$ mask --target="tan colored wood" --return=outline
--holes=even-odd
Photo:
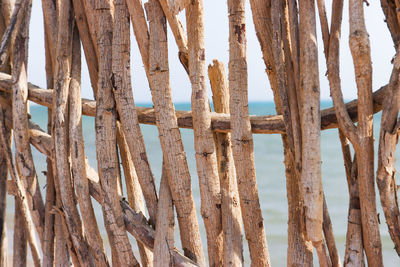
[[[147,208],[149,212],[151,225],[155,225],[158,198],[155,187],[154,178],[150,166],[146,150],[135,107],[131,83],[130,66],[130,43],[129,14],[126,5],[125,0],[114,0],[115,12],[115,17],[113,37],[112,78],[113,93],[115,100],[121,125],[129,148],[130,154],[134,163],[135,167],[146,203]]]
[[[167,0],[168,2],[169,9],[172,14],[175,15],[182,11],[184,9],[191,3],[190,0]]]
[[[159,201],[157,215],[157,222],[154,240],[154,267],[168,267],[174,265],[174,261],[173,256],[170,250],[174,247],[174,226],[175,222],[174,217],[174,209],[173,202],[171,194],[168,183],[167,170],[165,167],[165,163],[163,163],[163,167],[159,193]]]
[[[223,263],[224,266],[243,266],[243,235],[242,230],[243,226],[237,182],[231,144],[231,137],[229,133],[215,133],[218,165],[219,176],[221,189],[221,201],[222,223],[224,252]],[[229,91],[228,84],[225,72],[225,67],[223,63],[213,59],[213,65],[208,65],[208,74],[210,81],[213,94],[213,104],[216,112],[225,113],[229,113]]]
[[[14,217],[14,224],[13,247],[13,266],[17,267],[22,266],[26,266],[27,260],[27,239],[25,231],[24,219],[22,213],[19,201],[19,200],[16,196],[15,200],[16,200],[15,206]]]
[[[20,27],[21,31],[16,34],[14,46],[14,51],[12,59],[13,70],[12,71],[13,90],[12,101],[12,111],[14,135],[16,155],[16,164],[19,175],[26,188],[29,205],[41,245],[43,242],[44,220],[44,206],[38,182],[35,168],[29,143],[29,135],[27,130],[28,118],[27,113],[28,109],[27,100],[28,91],[27,82],[27,71],[28,43],[30,12],[30,4],[27,4],[28,7],[24,14],[25,15]]]
[[[10,174],[16,185],[17,191],[17,200],[19,204],[20,210],[20,215],[22,216],[26,232],[27,240],[29,244],[34,264],[35,267],[41,266],[41,260],[35,234],[35,228],[32,217],[31,212],[28,201],[27,192],[23,183],[21,179],[17,175],[17,170],[12,160],[12,154],[10,145],[7,143],[5,126],[4,123],[4,115],[2,109],[0,109],[0,142],[2,149],[6,151],[6,156],[7,164]]]
[[[126,0],[126,2],[129,12],[132,24],[133,29],[138,45],[142,60],[147,76],[148,76],[149,66],[149,32],[144,12],[143,5],[141,0]]]
[[[322,193],[321,170],[320,164],[321,160],[320,139],[320,91],[319,86],[318,57],[318,52],[316,42],[316,32],[315,9],[313,1],[303,1],[299,2],[300,32],[300,79],[302,99],[303,99],[301,112],[302,132],[302,145],[303,149],[302,156],[301,189],[304,199],[305,215],[306,238],[311,241],[319,253],[318,248],[323,241],[322,225],[323,217],[323,202]],[[321,262],[323,260],[328,267],[327,261],[320,258],[322,255],[318,253]]]
[[[349,12],[350,16],[349,20],[350,28],[349,46],[352,54],[359,99],[358,109],[359,113],[359,120],[357,128],[358,142],[354,144],[357,155],[358,172],[358,176],[363,234],[363,242],[369,266],[383,266],[381,241],[380,237],[376,206],[376,201],[374,181],[374,157],[373,134],[373,120],[372,116],[373,112],[372,103],[372,67],[370,51],[369,39],[364,20],[363,1],[351,0],[349,3]]]
[[[219,178],[215,143],[211,128],[211,119],[206,84],[206,71],[205,54],[203,1],[199,1],[191,2],[186,8],[186,17],[188,37],[188,60],[190,79],[192,87],[191,104],[193,120],[193,124],[195,155],[201,198],[201,212],[206,230],[208,257],[210,266],[221,266],[223,258],[223,241],[221,219],[221,195]]]
[[[359,195],[358,177],[357,162],[356,156],[354,156],[354,159],[351,165],[351,170],[346,175],[347,180],[350,199],[349,200],[349,206],[348,219],[346,239],[346,247],[344,261],[344,266],[365,266],[364,259],[364,251],[362,235],[362,230],[361,215]],[[342,134],[341,138],[345,137]]]
[[[381,202],[389,232],[395,246],[396,251],[400,256],[400,222],[399,213],[400,215],[397,193],[397,186],[395,176],[395,157],[394,155],[398,141],[398,132],[396,129],[398,119],[400,91],[399,84],[399,69],[393,72],[389,86],[390,90],[386,94],[384,107],[382,113],[379,142],[378,155],[378,166],[376,179],[380,195]],[[395,61],[394,68],[398,68],[399,59],[397,54]]]
[[[111,81],[112,71],[112,42],[113,24],[111,4],[108,0],[98,0],[95,4],[95,11],[98,29],[98,33],[96,41],[99,49],[99,55],[102,55],[99,61],[99,71],[97,103],[95,124],[96,126],[96,145],[99,175],[104,197],[104,201],[102,206],[104,219],[111,247],[117,254],[113,256],[118,260],[119,265],[123,264],[126,266],[140,266],[135,258],[124,227],[122,213],[119,203],[119,199],[117,183],[119,174],[118,167],[118,157],[116,149],[116,135],[115,131],[116,123],[116,112],[115,103],[112,94],[112,85]]]
[[[117,123],[117,140],[122,140],[123,142],[118,142],[121,159],[122,166],[123,168],[127,194],[129,203],[134,210],[143,214],[145,214],[145,206],[144,206],[142,189],[141,189],[138,177],[133,163],[125,137],[123,134],[120,123]],[[137,242],[141,260],[143,266],[148,266],[152,264],[153,258],[153,253],[142,244],[138,240]]]
[[[164,13],[167,19],[174,37],[179,50],[178,55],[179,59],[188,74],[189,69],[188,68],[188,55],[187,40],[185,30],[181,22],[177,16],[175,15],[173,10],[171,10],[172,6],[170,5],[172,1],[168,0],[161,0],[159,1],[162,7]]]
[[[249,246],[251,261],[253,266],[270,266],[270,262],[264,226],[259,200],[255,169],[254,156],[253,141],[249,116],[248,101],[246,42],[245,1],[241,0],[228,0],[229,27],[229,81],[230,103],[230,109],[232,129],[232,149],[236,170],[241,209],[243,218],[245,235]]]
[[[94,256],[89,251],[89,246],[83,234],[82,222],[75,201],[75,193],[73,188],[69,158],[70,154],[70,147],[68,135],[69,116],[68,115],[68,99],[71,80],[72,53],[73,33],[73,16],[71,6],[69,1],[63,1],[59,3],[60,10],[58,14],[59,18],[57,30],[57,38],[56,55],[57,63],[55,77],[55,86],[53,102],[54,108],[54,136],[55,160],[57,163],[57,177],[59,181],[59,188],[65,220],[74,250],[78,258],[79,264],[83,266],[94,266]],[[73,77],[76,79],[76,72]],[[69,27],[64,26],[69,24]]]
[[[80,40],[76,27],[73,34],[71,80],[69,86],[69,142],[71,146],[71,167],[74,179],[74,185],[81,212],[85,235],[90,246],[90,250],[94,257],[96,266],[108,266],[108,261],[104,250],[103,243],[97,223],[90,196],[87,177],[86,165],[81,163],[85,161],[84,143],[82,131],[81,97],[80,90],[81,68],[80,63],[81,59],[80,46]]]
[[[184,255],[203,266],[205,261],[201,243],[196,211],[191,189],[190,175],[174,108],[169,81],[169,73],[166,28],[166,21],[163,15],[161,7],[157,1],[153,0],[146,6],[150,27],[150,47],[149,76],[151,79],[151,90],[155,111],[157,125],[159,132],[160,141],[164,156],[166,167],[171,176],[168,176],[168,182],[176,209]]]

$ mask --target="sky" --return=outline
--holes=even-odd
[[[369,6],[364,5],[367,30],[370,36],[373,71],[373,91],[388,83],[392,68],[391,61],[395,53],[392,40],[388,29],[384,21],[384,17],[379,1],[371,1]],[[228,24],[227,2],[219,0],[204,0],[204,9],[206,56],[206,65],[211,64],[214,58],[225,63],[226,73],[229,59]],[[265,65],[263,61],[260,46],[255,33],[249,1],[247,1],[246,11],[248,78],[249,101],[271,101],[273,97],[265,70]],[[44,37],[43,19],[41,1],[33,1],[33,7],[30,28],[29,58],[28,69],[28,81],[46,89],[45,68]],[[174,102],[190,102],[191,92],[190,81],[177,56],[178,50],[172,32],[168,29],[170,77],[170,83]],[[356,98],[357,92],[354,77],[353,63],[348,43],[349,28],[348,19],[348,1],[345,1],[342,29],[341,54],[341,70],[343,97],[348,100]],[[133,92],[136,103],[151,103],[151,95],[136,41],[131,30],[131,64]],[[329,84],[325,75],[326,68],[318,15],[317,16],[317,32],[319,56],[319,67],[321,100],[330,100]],[[85,58],[82,56],[82,97],[93,99]],[[328,18],[330,22],[332,0],[326,0],[326,5]],[[180,12],[179,17],[185,25],[184,12]],[[211,91],[207,82],[209,96],[211,97]]]

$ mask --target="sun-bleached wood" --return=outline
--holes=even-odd
[[[243,225],[237,184],[236,173],[232,152],[231,141],[231,137],[229,133],[215,133],[215,138],[217,153],[218,167],[221,190],[221,209],[223,237],[224,239],[223,262],[224,266],[243,266],[243,236],[242,231]],[[225,67],[223,63],[213,59],[213,65],[208,65],[208,74],[213,94],[213,104],[216,112],[225,113],[229,113],[229,91],[228,84],[225,72]]]
[[[149,213],[151,224],[155,224],[156,219],[157,205],[158,200],[153,176],[147,154],[137,115],[132,91],[130,69],[130,41],[129,16],[125,0],[114,0],[115,15],[112,50],[112,79],[113,93],[120,121],[129,149],[139,180]]]
[[[216,149],[211,128],[211,119],[206,84],[206,73],[205,52],[203,6],[203,0],[192,2],[186,7],[186,17],[188,37],[188,56],[189,74],[192,87],[191,104],[193,120],[193,124],[195,155],[201,198],[201,212],[206,230],[208,257],[210,266],[219,266],[222,264],[223,248],[223,243],[221,219],[221,196],[217,162]]]
[[[242,212],[245,235],[249,246],[251,261],[253,266],[270,266],[270,262],[263,220],[259,200],[255,169],[253,141],[249,116],[248,101],[246,42],[245,0],[228,0],[229,27],[229,79],[230,109],[232,129],[232,150],[236,171],[241,210]]]
[[[201,265],[205,265],[205,261],[201,243],[196,211],[191,190],[190,176],[182,141],[172,100],[171,91],[169,83],[169,70],[167,52],[166,20],[162,13],[161,5],[155,0],[151,0],[146,7],[149,20],[150,30],[150,47],[149,76],[151,79],[151,90],[155,111],[157,126],[158,127],[161,146],[164,154],[165,165],[169,173],[174,174],[174,176],[168,176],[168,182],[176,209],[181,236],[181,242],[185,255]]]

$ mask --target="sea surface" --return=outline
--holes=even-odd
[[[264,223],[272,266],[286,266],[287,239],[287,222],[288,218],[282,142],[280,136],[276,134],[266,135],[254,134],[254,145],[256,169],[258,188]],[[342,262],[344,254],[347,224],[348,204],[348,192],[340,144],[337,129],[323,131],[321,143],[322,155],[322,174],[323,186],[337,244]],[[206,240],[204,226],[200,213],[200,195],[194,155],[194,143],[192,130],[186,129],[181,129],[182,137],[192,179],[192,189],[201,229],[203,246],[206,254]],[[142,130],[151,167],[157,182],[158,189],[161,175],[162,155],[156,126],[148,125],[142,125]],[[400,260],[393,248],[394,246],[389,236],[386,224],[379,200],[379,195],[377,190],[377,198],[381,224],[380,225],[385,266],[400,266]],[[85,143],[85,151],[91,165],[96,168],[96,156],[94,122],[94,118],[83,116],[83,127]],[[275,114],[274,102],[251,102],[249,106],[251,115],[264,115]],[[33,148],[33,155],[40,181],[40,185],[44,194],[45,186],[45,180],[42,172],[46,170],[45,157]],[[12,197],[8,197],[7,214],[8,240],[9,252],[12,253],[12,246],[14,201]],[[31,105],[32,120],[45,129],[47,124],[47,109],[36,105]],[[105,240],[107,240],[101,213],[101,207],[93,201],[101,231]],[[374,125],[375,139],[379,141],[380,113],[374,116]],[[190,110],[190,103],[175,103],[176,110]],[[247,243],[244,238],[245,266],[250,266],[249,256]],[[179,233],[176,225],[176,246],[180,249]],[[331,102],[321,102],[321,107],[331,107]],[[135,256],[139,257],[135,243],[132,237],[132,244],[135,250]],[[151,106],[151,104],[138,104],[138,106]],[[317,258],[314,252],[315,265],[317,266]],[[397,150],[396,155],[399,159],[399,151]],[[376,140],[376,154],[378,145]],[[396,163],[398,170],[400,165]]]

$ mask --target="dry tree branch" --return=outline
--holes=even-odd
[[[23,219],[28,241],[30,246],[33,259],[35,266],[37,267],[41,266],[40,254],[36,240],[34,225],[30,212],[28,200],[28,193],[23,184],[22,180],[17,176],[16,167],[12,160],[12,154],[10,146],[7,141],[5,128],[4,121],[4,117],[2,109],[0,107],[0,142],[3,150],[6,151],[6,155],[7,165],[11,176],[16,186],[17,201],[19,201],[19,205],[21,213]]]
[[[155,117],[159,133],[160,141],[164,156],[166,169],[172,175],[167,175],[172,197],[176,208],[181,237],[181,242],[185,255],[202,265],[205,264],[195,206],[191,190],[190,174],[189,171],[173,103],[169,81],[168,50],[167,51],[166,21],[158,1],[152,0],[146,5],[150,28],[150,49],[149,74],[151,89],[155,111]]]
[[[207,93],[206,82],[205,48],[204,37],[204,18],[203,1],[199,0],[190,3],[186,8],[186,15],[188,38],[188,50],[189,74],[192,88],[191,103],[193,121],[194,143],[196,153],[195,155],[201,198],[201,212],[206,229],[209,264],[212,266],[218,266],[222,265],[223,246],[221,216],[221,200],[216,151],[215,145],[211,128],[211,120],[209,104]]]

